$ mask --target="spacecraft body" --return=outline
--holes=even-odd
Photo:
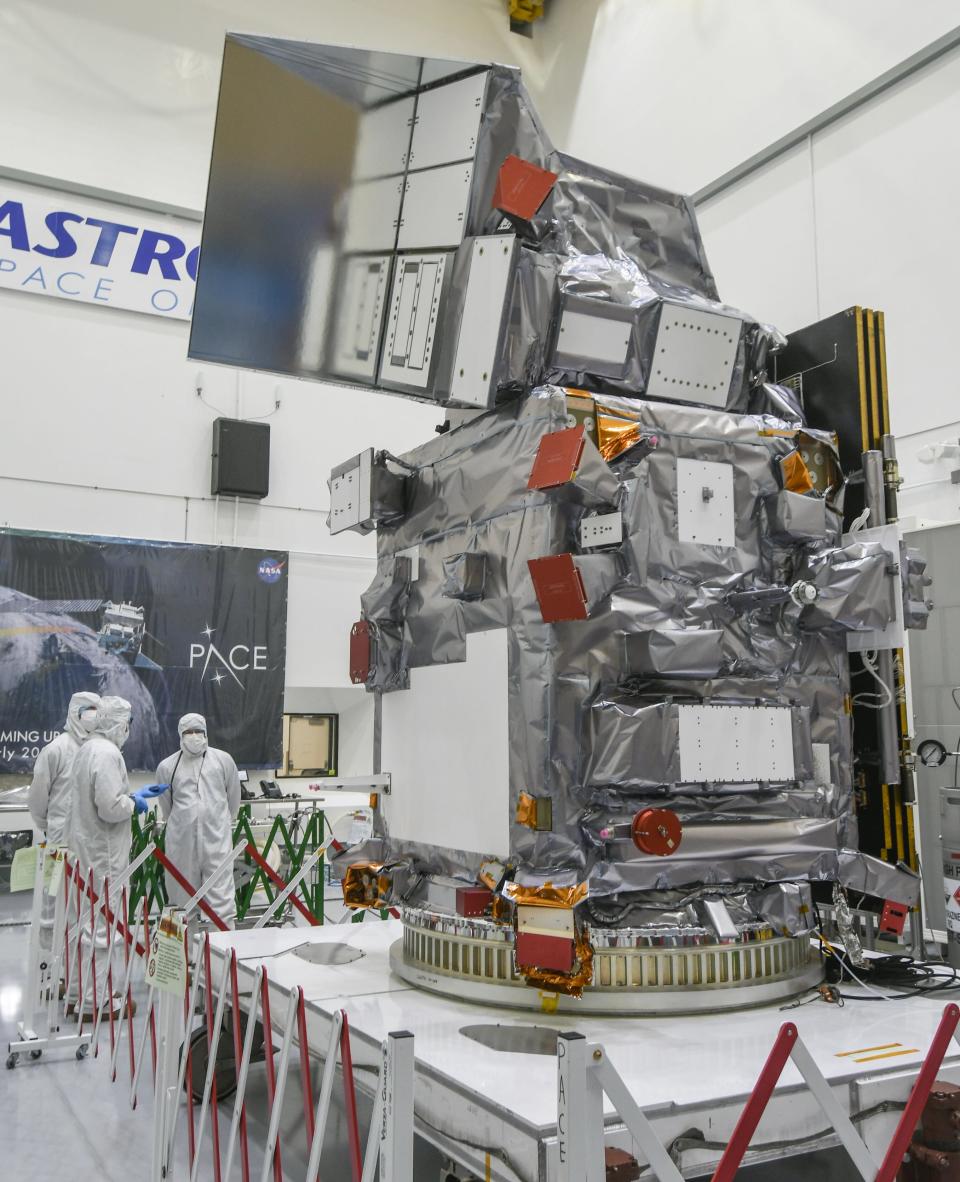
[[[330,530],[377,531],[377,570],[350,638],[351,678],[377,696],[378,769],[392,773],[369,843],[339,858],[348,905],[397,909],[406,926],[395,969],[426,988],[521,1005],[576,997],[583,1008],[625,1010],[748,1004],[793,991],[817,977],[807,940],[814,923],[811,883],[834,882],[909,906],[917,900],[918,878],[858,852],[853,800],[848,648],[891,648],[904,625],[924,625],[923,574],[883,529],[843,533],[844,478],[833,432],[808,426],[793,391],[767,382],[767,357],[783,343],[778,331],[719,301],[689,200],[575,160],[552,148],[516,71],[247,38],[229,38],[191,354],[368,386],[446,405],[449,428],[402,457],[369,449],[332,472]],[[351,128],[321,240],[297,266],[296,331],[265,333],[226,281],[237,262],[239,213],[217,216],[232,173],[221,130],[232,78],[259,68],[292,75]]]

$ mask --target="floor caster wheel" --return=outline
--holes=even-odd
[[[6,1066],[10,1071],[16,1067],[18,1060],[18,1055],[15,1053],[10,1053],[6,1059]]]
[[[75,1056],[78,1061],[81,1061],[87,1057],[88,1050],[88,1046],[84,1044],[76,1048]]]
[[[31,1060],[35,1061],[40,1059],[43,1053],[41,1049],[33,1050],[29,1052]]]

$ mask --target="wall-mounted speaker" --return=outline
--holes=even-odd
[[[269,494],[269,481],[270,425],[226,418],[217,418],[213,425],[211,494],[262,500]]]

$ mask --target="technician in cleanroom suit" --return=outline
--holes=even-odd
[[[130,731],[131,705],[123,698],[104,696],[98,705],[95,730],[82,746],[74,762],[73,791],[69,844],[85,880],[91,870],[95,892],[102,898],[105,880],[115,883],[128,865],[132,841],[131,820],[132,813],[146,811],[149,803],[140,793],[130,795],[127,772],[121,751]],[[107,921],[98,911],[95,932],[88,913],[81,928],[81,962],[85,971],[83,1011],[86,1016],[93,1017],[93,974],[86,971],[92,939],[96,958],[96,999],[106,1015],[109,1011],[103,1003],[108,968]],[[116,1016],[120,1016],[122,1000],[115,994],[111,1004]],[[71,993],[76,987],[75,976],[71,975]]]
[[[198,714],[187,714],[179,720],[180,750],[162,761],[157,770],[157,781],[170,784],[170,791],[159,798],[159,809],[166,819],[165,850],[168,857],[194,887],[198,888],[230,852],[234,825],[241,799],[241,785],[236,764],[230,754],[208,746],[206,719]],[[228,865],[205,897],[210,906],[228,926],[233,927],[236,919],[235,888],[232,864]],[[168,873],[167,887],[171,903],[182,906],[189,898]]]
[[[101,697],[93,692],[77,692],[70,699],[64,731],[42,749],[36,761],[29,793],[29,806],[34,825],[44,833],[48,847],[67,845],[72,800],[71,791],[73,767],[76,755],[96,725],[96,709]],[[45,952],[51,952],[55,901],[44,891],[40,924],[39,944]]]

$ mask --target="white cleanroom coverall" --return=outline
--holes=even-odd
[[[95,727],[96,709],[100,699],[98,694],[80,691],[71,697],[68,709],[65,730],[42,749],[36,761],[29,796],[29,805],[32,818],[37,828],[44,832],[48,844],[60,846],[66,844],[70,820],[70,784],[74,761],[82,743],[87,740],[90,733],[80,715],[92,716]]]
[[[62,846],[67,844],[70,823],[72,774],[75,758],[95,723],[99,695],[91,692],[78,692],[71,697],[68,707],[65,730],[42,749],[35,763],[29,794],[29,806],[34,825],[45,834],[48,846]],[[45,891],[42,902],[39,938],[40,947],[47,952],[51,951],[55,902]]]
[[[131,705],[121,697],[102,697],[98,709],[96,730],[82,746],[74,763],[72,805],[69,848],[78,861],[81,874],[86,881],[88,870],[92,870],[94,889],[101,898],[106,878],[114,885],[128,865],[132,840],[131,819],[134,809],[125,764],[120,750],[129,734]],[[98,914],[95,937],[97,993],[98,1002],[103,999],[108,965],[106,920]],[[91,937],[89,901],[85,899],[84,922],[81,931],[81,958],[85,966]],[[89,1011],[92,998],[92,974],[88,974],[84,984],[85,1010]],[[71,970],[71,988],[75,988],[75,973]]]
[[[156,773],[157,782],[171,784],[170,790],[158,798],[159,809],[166,820],[165,849],[167,856],[194,887],[198,888],[231,850],[233,827],[240,805],[241,787],[237,766],[229,753],[207,746],[205,719],[196,713],[181,717],[178,727],[181,738],[181,749],[161,762]],[[235,889],[233,867],[228,865],[205,897],[211,908],[228,926],[233,927],[236,919]],[[189,897],[168,873],[165,880],[172,905],[183,906]],[[194,918],[204,920],[203,912],[199,912]]]

